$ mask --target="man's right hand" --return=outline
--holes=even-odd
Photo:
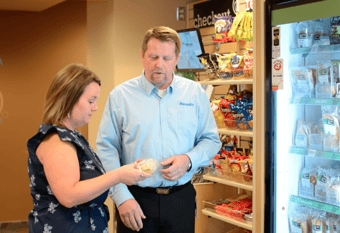
[[[139,231],[143,227],[142,218],[144,219],[146,218],[140,206],[135,199],[129,199],[121,204],[118,208],[119,214],[122,221],[126,227],[130,228],[135,231]]]

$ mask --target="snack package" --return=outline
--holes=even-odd
[[[138,163],[138,168],[142,171],[148,173],[155,173],[157,170],[158,166],[158,162],[155,160],[151,158],[144,160]]]
[[[303,168],[303,169],[300,176],[299,187],[299,196],[311,199],[314,199],[315,195],[315,186],[317,182],[317,170],[313,168]]]
[[[220,56],[219,56],[218,60],[219,66],[219,74],[220,78],[227,79],[231,79],[232,77],[232,69],[231,58],[231,54],[224,54]]]
[[[311,130],[313,123],[300,120],[298,120],[296,128],[295,137],[294,141],[296,146],[299,147],[304,148],[308,148],[309,144],[309,135],[311,134]]]
[[[316,83],[315,88],[315,94],[316,98],[331,98],[336,95],[336,91],[334,83],[333,74],[333,68],[331,62],[326,62],[328,63],[319,63],[317,66],[317,70],[318,74]]]
[[[204,67],[205,71],[208,75],[208,78],[212,80],[218,78],[219,76],[217,72],[218,68],[217,64],[215,60],[216,55],[212,56],[211,54],[205,53],[207,54],[202,54],[197,56],[199,59],[201,63]]]
[[[305,97],[309,98],[314,97],[314,79],[313,72],[311,68],[303,67],[291,67],[290,70],[291,83],[293,92],[293,99],[299,100],[301,98]]]
[[[247,48],[247,52],[244,55],[244,77],[247,78],[251,78],[249,79],[253,78],[253,50]]]
[[[220,128],[225,126],[224,123],[224,117],[221,112],[219,108],[219,104],[220,100],[215,100],[210,103],[212,111],[213,111],[213,113],[217,126]]]
[[[324,145],[323,147],[325,151],[337,152],[339,148],[339,118],[337,106],[327,106],[323,105],[322,107],[321,105],[322,115],[323,124],[324,138]]]
[[[240,56],[235,53],[232,53],[231,58],[232,69],[233,75],[233,79],[242,79],[244,76],[244,70],[243,72],[244,65],[243,56]]]
[[[230,29],[232,25],[233,20],[232,16],[216,16],[215,14],[214,19],[215,31],[215,35],[214,42],[228,42],[228,32]]]

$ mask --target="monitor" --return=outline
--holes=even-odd
[[[202,54],[205,53],[204,48],[202,41],[201,35],[199,29],[195,28],[190,28],[192,29],[177,30],[178,35],[179,34],[181,41],[182,45],[181,46],[180,57],[176,67],[178,72],[196,72],[205,71],[204,67],[197,56]]]

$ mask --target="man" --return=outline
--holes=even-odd
[[[207,165],[221,147],[216,124],[210,106],[208,97],[202,88],[195,82],[175,75],[174,71],[180,55],[181,42],[178,33],[170,28],[161,26],[149,29],[144,38],[141,51],[141,59],[144,66],[144,70],[141,76],[130,80],[118,86],[110,93],[99,129],[97,140],[97,150],[106,170],[110,171],[140,158],[144,160],[152,158],[159,162],[159,167],[152,177],[134,186],[120,184],[113,187],[111,196],[115,203],[119,212],[117,232],[133,232],[134,230],[144,232],[168,232],[183,233],[194,232],[195,214],[196,205],[195,200],[196,193],[190,180],[199,167]]]

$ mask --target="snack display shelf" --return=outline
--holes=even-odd
[[[289,148],[289,153],[293,154],[297,154],[306,156],[320,158],[334,160],[340,160],[340,153],[336,152],[330,152],[317,150],[305,148],[301,148],[292,146],[292,147]]]
[[[241,222],[230,218],[228,218],[222,215],[217,214],[216,210],[208,208],[202,209],[202,211],[203,214],[214,218],[220,220],[234,225],[237,226],[250,230],[252,230],[252,223],[245,222]]]
[[[293,104],[311,105],[327,105],[340,106],[340,99],[332,98],[326,99],[322,99],[314,98],[302,97],[304,98],[299,98],[291,99],[290,103]]]
[[[230,180],[223,178],[221,178],[207,174],[202,177],[206,180],[231,186],[247,190],[252,191],[253,191],[253,186],[251,184],[241,183],[236,181]]]
[[[290,54],[298,54],[315,53],[321,53],[336,52],[340,51],[340,44],[334,44],[330,45],[320,45],[312,47],[296,48],[291,48],[290,52],[292,53]]]
[[[253,79],[217,79],[213,80],[203,80],[198,82],[202,85],[211,85],[215,86],[224,85],[228,85],[245,84],[253,84]]]
[[[325,203],[320,202],[297,196],[291,195],[290,198],[290,202],[298,204],[304,206],[320,210],[335,214],[340,215],[340,207]]]
[[[253,137],[253,131],[241,130],[232,130],[225,128],[219,128],[218,131],[220,134],[231,135],[238,136]]]

